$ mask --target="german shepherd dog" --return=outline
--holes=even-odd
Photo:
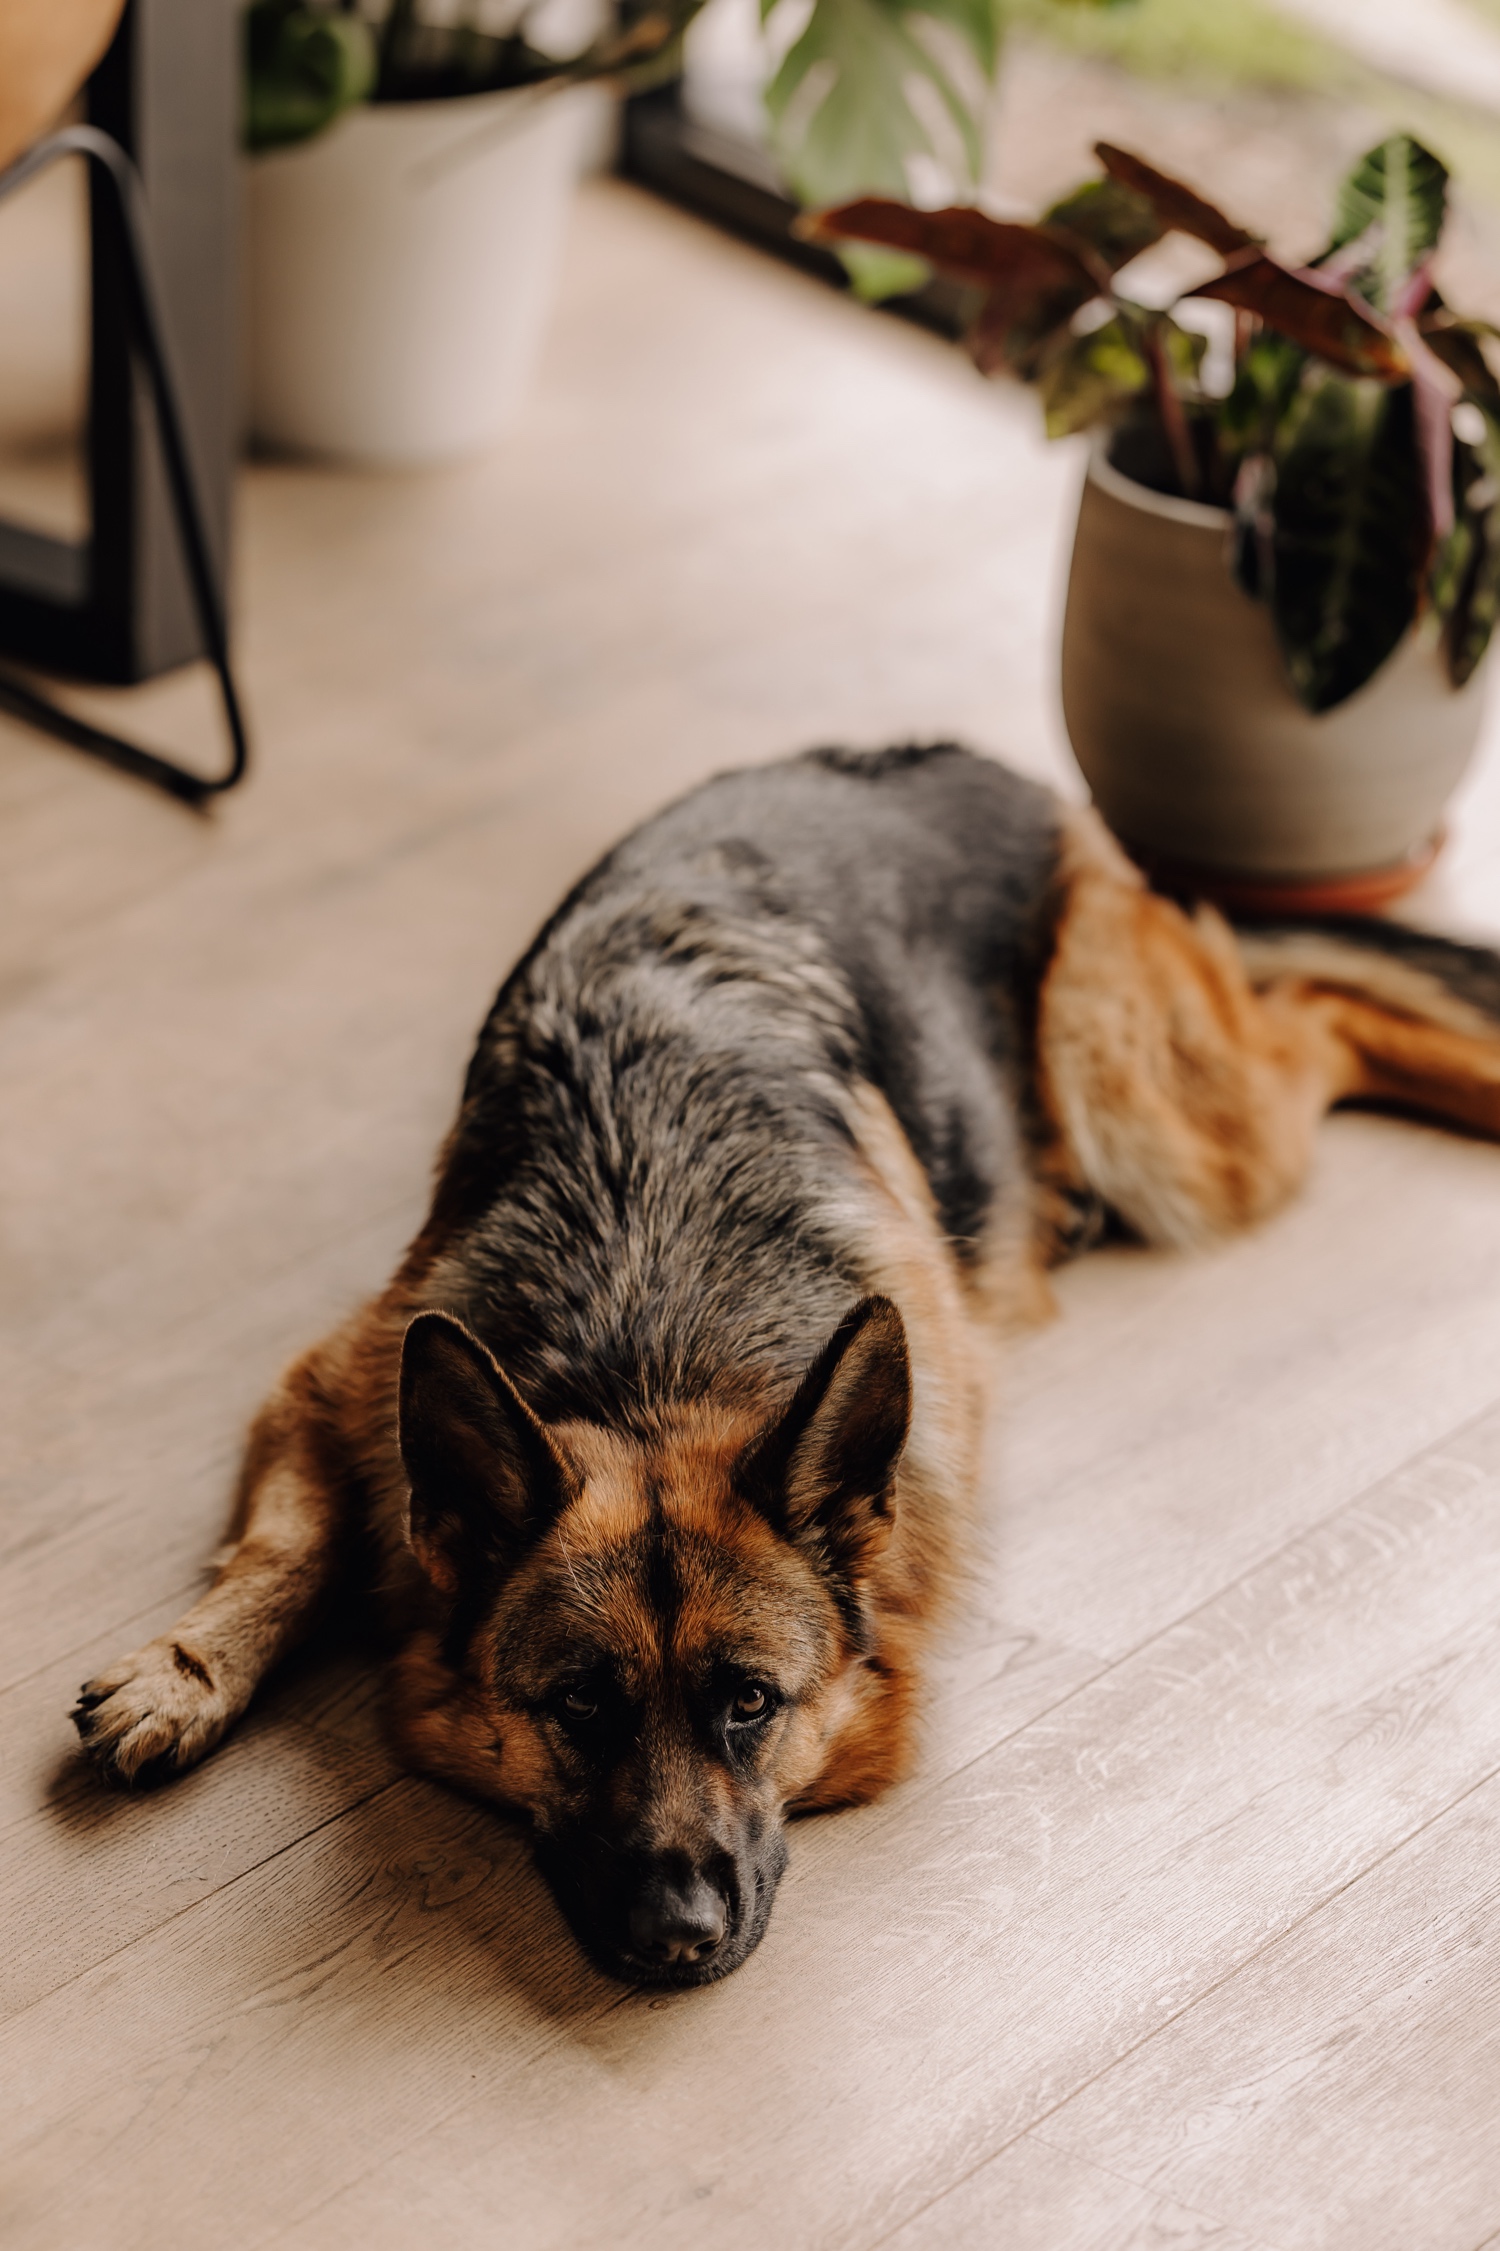
[[[1046,1308],[1046,1268],[1113,1219],[1150,1243],[1191,1246],[1259,1221],[1302,1181],[1320,1115],[1350,1097],[1398,1104],[1486,1134],[1500,1130],[1500,958],[1382,923],[1243,933],[1156,895],[1099,825],[998,764],[946,745],[865,755],[830,751],[712,781],[636,831],[579,883],[505,984],[481,1033],[425,1223],[385,1293],[291,1368],[252,1428],[227,1560],[180,1624],[84,1687],[75,1723],[104,1773],[135,1783],[190,1767],[217,1742],[364,1551],[393,1630],[390,1721],[409,1762],[529,1823],[539,1864],[583,1948],[608,1972],[640,1984],[717,1980],[745,1960],[766,1930],[791,1815],[871,1800],[912,1761],[923,1653],[966,1549],[990,1335]]]

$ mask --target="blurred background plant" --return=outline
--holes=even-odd
[[[351,107],[609,80],[634,93],[681,71],[684,38],[705,0],[614,0],[578,16],[557,1],[474,0],[455,9],[439,0],[393,0],[378,14],[358,0],[253,0],[246,13],[245,141],[254,152],[311,139]],[[983,176],[996,77],[1011,0],[811,0],[756,0],[771,57],[762,88],[767,131],[783,178],[802,203],[814,206],[861,190],[909,193],[915,166],[938,164],[953,187],[975,189]],[[855,247],[847,259],[857,285],[874,297],[907,288],[919,271],[911,261]],[[1032,10],[1073,14],[1132,5],[1134,0],[1026,0]]]
[[[1399,123],[1441,148],[1470,195],[1446,251],[1472,298],[1500,316],[1500,0],[1393,0],[1373,11],[1360,0],[834,0],[455,0],[253,0],[247,11],[246,143],[253,151],[306,139],[353,105],[605,79],[634,92],[684,71],[687,108],[811,208],[874,191],[932,204],[973,193],[1030,204],[1058,193],[1098,135],[1157,146],[1170,166],[1200,175],[1220,194],[1254,200],[1270,230],[1282,235],[1307,221],[1298,197],[1310,181],[1331,188],[1360,145]],[[864,294],[877,298],[911,288],[919,269],[887,253],[853,250],[848,261]]]
[[[252,0],[246,11],[245,142],[252,152],[296,144],[321,132],[344,112],[365,102],[393,103],[458,98],[508,89],[617,80],[633,91],[678,68],[681,36],[703,0],[627,0],[609,9],[549,0],[519,7],[484,5],[428,12],[415,0],[393,0],[377,13],[353,0]]]

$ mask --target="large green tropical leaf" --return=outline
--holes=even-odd
[[[1352,284],[1379,309],[1392,314],[1400,308],[1404,287],[1436,250],[1445,217],[1448,174],[1440,160],[1408,134],[1397,132],[1367,152],[1353,169],[1340,190],[1332,239],[1325,257],[1332,257],[1354,245],[1366,246],[1367,252],[1351,273]]]
[[[922,0],[919,8],[908,7],[907,12],[925,14],[935,21],[947,23],[966,41],[987,81],[993,79],[999,63],[1004,14],[1004,0]]]
[[[911,28],[915,12],[888,0],[817,0],[805,29],[784,58],[765,95],[779,157],[799,200],[809,204],[833,203],[861,191],[907,192],[909,157],[936,153],[931,135],[910,99],[912,81],[924,81],[936,94],[957,132],[971,176],[977,172],[981,153],[979,124],[956,78]]]
[[[1305,706],[1316,713],[1336,705],[1364,684],[1393,651],[1416,616],[1430,536],[1430,518],[1414,427],[1412,386],[1351,379],[1315,363],[1309,367],[1278,438],[1275,457],[1272,612],[1291,683]]]

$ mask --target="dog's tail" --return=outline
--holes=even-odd
[[[1256,986],[1288,974],[1325,987],[1354,993],[1422,1021],[1482,1036],[1500,1034],[1500,954],[1482,946],[1453,940],[1388,921],[1346,916],[1299,924],[1236,924],[1235,937],[1250,978]]]
[[[1500,954],[1486,947],[1443,937],[1393,922],[1355,917],[1332,917],[1302,924],[1237,924],[1234,937],[1251,984],[1262,990],[1287,979],[1317,991],[1344,996],[1354,1006],[1342,1019],[1343,1036],[1354,1039],[1366,1067],[1362,1097],[1395,1103],[1489,1135],[1500,1133]]]

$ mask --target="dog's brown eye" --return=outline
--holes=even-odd
[[[597,1712],[597,1700],[580,1691],[569,1691],[562,1699],[563,1710],[569,1717],[582,1720],[592,1718]]]
[[[758,1686],[747,1686],[735,1696],[731,1709],[733,1718],[738,1721],[749,1721],[764,1717],[769,1708],[769,1698],[766,1691]]]

